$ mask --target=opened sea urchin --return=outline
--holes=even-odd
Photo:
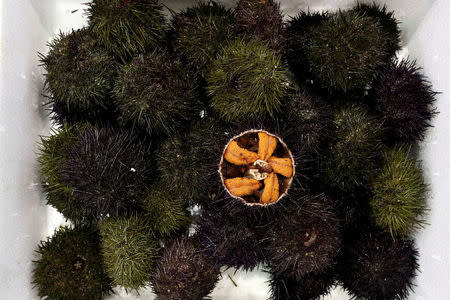
[[[248,205],[267,205],[278,201],[287,194],[295,174],[295,164],[292,154],[283,141],[278,137],[263,130],[251,130],[245,131],[231,139],[225,147],[219,166],[219,171],[223,185],[231,197],[239,200]]]

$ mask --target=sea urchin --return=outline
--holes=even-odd
[[[77,227],[73,228],[65,227],[60,227],[53,236],[46,241],[42,241],[37,251],[39,254],[39,259],[33,262],[32,281],[34,285],[38,288],[38,295],[43,298],[50,299],[72,300],[73,299],[101,299],[112,292],[111,281],[107,276],[103,269],[102,259],[100,253],[100,239],[97,231],[87,227]]]
[[[421,217],[425,213],[426,207],[425,203],[427,187],[424,181],[421,171],[416,165],[415,159],[409,157],[409,149],[405,147],[395,147],[385,152],[384,158],[385,162],[379,175],[372,181],[372,198],[370,202],[375,220],[377,225],[393,235],[406,235],[412,230],[422,226],[423,222]]]
[[[363,231],[358,238],[352,240],[345,248],[343,256],[342,263],[339,268],[341,280],[344,288],[348,291],[357,299],[370,299],[399,300],[406,299],[412,286],[412,282],[418,267],[417,257],[418,253],[412,241],[399,239],[393,240],[391,236],[387,234],[379,234]]]
[[[412,142],[423,139],[426,128],[431,126],[430,121],[435,113],[432,107],[436,94],[429,83],[420,72],[420,68],[416,66],[415,62],[404,60],[399,62],[393,61],[382,69],[379,75],[376,79],[373,85],[372,97],[374,101],[375,109],[382,118],[391,142],[394,141]]]

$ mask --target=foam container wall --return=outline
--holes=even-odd
[[[42,68],[38,66],[38,52],[47,53],[46,43],[58,32],[81,27],[86,23],[82,3],[89,0],[1,0],[0,5],[0,250],[0,298],[9,300],[38,299],[37,294],[30,284],[31,261],[36,258],[34,250],[39,241],[52,234],[56,227],[64,223],[62,216],[52,208],[45,205],[45,200],[41,190],[36,160],[37,144],[40,135],[48,135],[50,128],[48,117],[42,105],[46,101],[42,95],[43,83]],[[415,281],[416,287],[409,300],[444,300],[450,298],[450,105],[450,0],[386,0],[377,2],[387,5],[401,22],[403,49],[399,55],[417,60],[437,91],[441,91],[436,104],[440,113],[433,121],[434,127],[429,130],[426,140],[420,144],[419,153],[423,166],[426,180],[431,186],[429,205],[428,225],[415,237],[420,253],[420,272]],[[213,300],[238,299],[254,300],[268,299],[267,274],[259,270],[247,273],[228,269],[212,294]],[[281,0],[281,7],[287,17],[295,15],[298,10],[333,10],[352,7],[357,1],[343,0]],[[117,289],[118,294],[108,299],[154,299],[151,290],[145,290],[138,294],[127,294]],[[175,0],[164,2],[173,9],[178,10],[190,6],[192,1]],[[349,299],[348,295],[338,287],[327,299]],[[234,1],[226,0],[221,2],[228,6],[234,5]],[[237,283],[237,287],[233,284],[228,275]]]

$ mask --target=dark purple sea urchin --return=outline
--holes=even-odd
[[[49,53],[45,56],[41,54],[40,57],[41,62],[46,71],[45,78],[46,90],[51,98],[50,102],[61,106],[65,106],[65,110],[84,111],[99,111],[103,110],[110,105],[110,94],[115,78],[116,73],[118,66],[113,57],[106,52],[98,42],[89,28],[84,28],[77,30],[73,30],[69,33],[61,33],[53,40],[48,44],[49,48]]]
[[[162,11],[162,6],[158,0],[95,0],[85,3],[88,7],[86,11],[90,27],[96,38],[103,46],[121,60],[127,60],[140,53],[144,53],[148,50],[153,48],[161,42],[165,29],[165,17]]]
[[[80,108],[72,105],[68,105],[60,102],[54,99],[50,98],[48,103],[49,109],[48,109],[51,114],[52,121],[59,125],[69,124],[70,125],[75,125],[81,123],[89,123],[94,125],[111,124],[115,124],[117,119],[117,115],[116,108],[112,100],[105,100],[104,106],[97,106],[89,108]]]
[[[205,255],[197,249],[196,244],[195,237],[189,238],[182,236],[166,245],[150,279],[153,288],[157,296],[157,300],[176,300],[180,299],[189,300],[195,300],[204,299],[213,289],[220,276],[219,268]]]
[[[332,114],[328,105],[321,99],[317,96],[310,93],[304,90],[292,90],[289,94],[289,98],[283,110],[286,117],[286,128],[289,128],[289,133],[286,142],[293,151],[300,151],[309,156],[321,152],[324,140],[330,135],[331,124],[332,120]]]
[[[276,274],[271,274],[270,284],[271,292],[270,300],[315,300],[329,293],[331,288],[335,285],[336,279],[336,271],[332,269],[327,269],[320,273],[309,273],[298,280],[284,275]]]
[[[369,17],[373,19],[380,24],[382,30],[385,34],[386,42],[386,58],[388,59],[394,56],[396,52],[401,49],[400,42],[400,35],[399,22],[395,19],[393,11],[389,11],[385,5],[381,6],[374,2],[372,4],[362,3],[358,2],[357,6],[353,10],[364,16]]]
[[[392,142],[396,141],[411,142],[424,139],[425,129],[431,126],[430,122],[436,111],[431,107],[435,100],[436,92],[433,91],[431,85],[420,72],[420,69],[414,61],[402,60],[401,62],[393,61],[384,67],[379,75],[376,79],[373,85],[372,95],[376,112],[380,114],[384,121],[384,125],[387,129],[388,138]]]
[[[321,25],[322,23],[330,18],[329,14],[326,12],[313,12],[315,13],[301,11],[289,20],[286,29],[287,43],[286,56],[289,66],[290,71],[296,75],[297,79],[302,82],[307,78],[311,77],[308,71],[308,65],[306,55],[306,44],[310,31],[317,26]]]
[[[168,39],[172,39],[169,43],[173,51],[193,69],[202,78],[208,73],[211,63],[227,42],[235,38],[235,21],[233,12],[222,5],[214,1],[201,1],[196,5],[191,7],[174,15],[171,24],[172,29],[168,35]]]
[[[393,240],[389,234],[385,233],[373,232],[369,230],[365,230],[360,232],[357,238],[353,238],[347,243],[345,247],[341,265],[339,265],[340,279],[343,283],[343,287],[352,294],[355,299],[397,300],[406,299],[410,290],[413,285],[412,281],[418,268],[418,263],[417,261],[418,253],[414,245],[413,241],[399,239]]]
[[[236,21],[236,28],[238,33],[259,38],[260,39],[268,42],[271,48],[280,54],[284,54],[285,52],[286,41],[285,32],[285,25],[283,21],[283,16],[280,10],[280,5],[277,1],[271,0],[239,0],[235,9]]]
[[[315,80],[324,88],[331,90],[346,92],[357,89],[363,88],[372,81],[376,70],[381,66],[386,55],[386,41],[380,25],[371,18],[363,16],[351,11],[339,11],[326,20],[319,26],[313,28],[310,32],[307,39],[305,52],[310,72]]]
[[[80,202],[83,206],[89,208],[89,213],[98,218],[107,214],[116,214],[131,210],[137,207],[138,203],[146,194],[146,189],[152,181],[155,167],[150,157],[150,143],[139,139],[133,132],[110,128],[88,128],[80,134],[77,142],[69,150],[69,154],[61,171],[61,180],[73,188],[73,195],[76,201]]]
[[[333,265],[333,262],[341,246],[341,237],[340,222],[328,197],[322,194],[315,197],[305,197],[303,201],[298,203],[297,209],[292,208],[286,215],[275,221],[275,225],[269,229],[267,246],[264,251],[268,265],[274,273],[280,274],[298,279],[311,272],[321,272]]]
[[[264,230],[261,227],[248,224],[246,219],[242,216],[231,216],[223,211],[213,210],[209,209],[208,211],[204,211],[198,223],[198,235],[202,251],[204,251],[208,256],[213,258],[218,266],[223,266],[239,268],[246,270],[251,270],[264,260],[264,251],[262,247],[263,241],[262,239]]]

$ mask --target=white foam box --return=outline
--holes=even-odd
[[[52,39],[57,32],[82,27],[86,22],[83,12],[83,0],[0,0],[0,30],[1,34],[0,55],[0,271],[0,299],[11,300],[38,299],[37,294],[30,284],[31,261],[36,258],[34,250],[39,241],[52,234],[57,226],[64,223],[62,216],[52,208],[46,205],[41,189],[36,160],[37,144],[40,135],[48,135],[50,127],[47,115],[42,105],[45,101],[42,95],[44,82],[37,52],[47,52],[46,42]],[[425,140],[420,145],[419,155],[422,162],[426,180],[430,185],[428,225],[416,235],[416,239],[420,254],[420,272],[414,282],[416,286],[409,299],[441,300],[450,299],[450,94],[450,0],[387,0],[378,2],[387,6],[401,22],[403,51],[399,54],[416,60],[437,91],[443,92],[437,97],[436,107],[441,112],[433,121],[434,128],[430,129]],[[234,299],[258,300],[268,298],[267,274],[259,270],[247,273],[228,269],[212,294],[214,300]],[[296,14],[297,10],[333,10],[352,7],[356,1],[344,0],[283,0],[280,5],[287,18]],[[117,290],[118,294],[108,299],[154,299],[150,290],[143,291],[138,295]],[[190,6],[193,1],[164,1],[171,8],[177,10]],[[349,299],[348,295],[338,287],[325,299]],[[234,6],[234,1],[220,1],[227,6]],[[232,283],[227,274],[232,276],[238,287]]]

